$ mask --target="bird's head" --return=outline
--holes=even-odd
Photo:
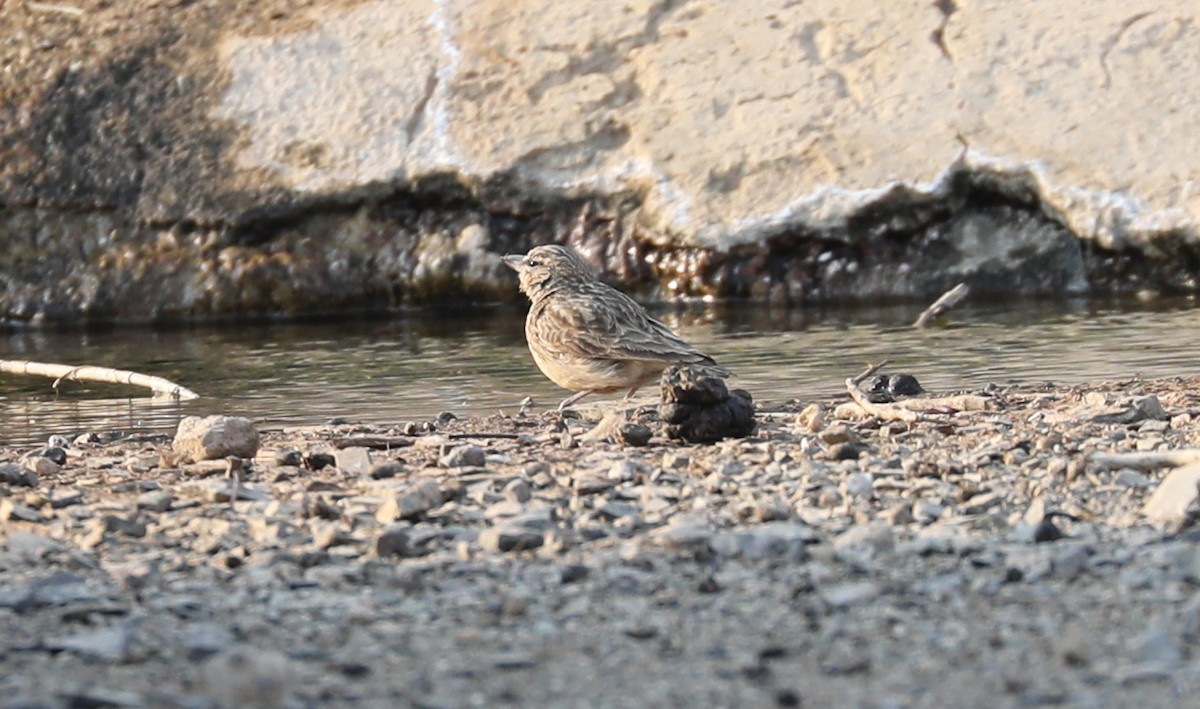
[[[594,281],[595,276],[589,265],[571,248],[559,245],[544,245],[536,247],[523,255],[508,255],[503,257],[504,262],[518,273],[520,290],[533,300],[555,288],[568,283]]]

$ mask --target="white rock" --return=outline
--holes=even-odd
[[[1168,473],[1143,506],[1142,513],[1150,522],[1162,528],[1172,528],[1181,525],[1187,518],[1189,511],[1200,496],[1200,463],[1193,463],[1173,469]]]
[[[181,420],[172,445],[173,451],[181,457],[181,462],[195,462],[233,456],[244,458],[254,458],[259,446],[259,435],[253,423],[248,419],[240,417],[220,416],[199,417],[189,416]]]

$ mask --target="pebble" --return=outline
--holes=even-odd
[[[200,669],[198,690],[221,707],[256,707],[262,709],[284,708],[288,697],[287,687],[293,682],[291,663],[284,654],[270,649],[245,645],[238,645],[220,652],[204,661]]]
[[[367,475],[372,469],[370,450],[364,447],[356,447],[352,446],[338,450],[334,455],[336,467],[347,475]]]
[[[83,502],[83,493],[77,490],[56,490],[50,496],[48,501],[52,509],[63,509]]]
[[[137,497],[136,504],[137,508],[160,513],[168,511],[171,507],[174,497],[173,493],[163,490],[155,490],[143,493]]]
[[[395,461],[387,461],[375,465],[371,467],[368,473],[368,477],[375,480],[391,479],[397,477],[407,474],[407,468],[403,463]]]
[[[1174,529],[1183,525],[1200,496],[1200,463],[1193,463],[1170,470],[1143,506],[1142,513],[1150,522],[1162,528]]]
[[[202,622],[189,625],[183,636],[183,647],[189,660],[193,662],[199,661],[221,652],[233,644],[234,640],[233,634],[224,626],[208,622]]]
[[[646,446],[653,435],[653,431],[649,427],[637,422],[628,422],[618,426],[616,432],[617,442],[626,446],[639,447]]]
[[[535,549],[543,545],[544,535],[540,532],[526,527],[509,524],[483,530],[479,535],[478,542],[484,550],[494,552],[505,552]]]
[[[396,557],[404,557],[410,555],[410,536],[408,527],[397,525],[391,525],[378,535],[375,542],[375,553],[379,558]]]
[[[14,502],[8,498],[0,499],[0,521],[6,521],[10,520],[37,523],[45,521],[40,514],[34,509],[25,505]]]
[[[172,444],[172,450],[182,463],[221,459],[230,456],[251,459],[257,454],[259,443],[258,431],[250,420],[242,417],[222,416],[211,416],[205,417],[187,416],[180,421]]]
[[[508,482],[503,488],[502,493],[506,499],[522,503],[526,502],[532,497],[532,487],[523,479],[517,478]]]
[[[881,593],[877,583],[867,581],[844,583],[821,589],[821,596],[826,602],[835,607],[843,608],[866,603],[877,597]]]
[[[62,465],[47,457],[39,457],[32,458],[29,462],[32,464],[34,472],[40,477],[48,477],[58,475],[62,469]]]
[[[843,550],[864,549],[873,552],[889,552],[895,548],[895,533],[892,526],[884,523],[874,523],[865,525],[857,525],[840,534],[833,539],[832,546],[835,550]]]
[[[12,463],[0,463],[0,483],[5,483],[15,486],[37,487],[39,482],[37,475],[34,471],[24,466]]]
[[[442,504],[444,497],[440,485],[432,481],[425,481],[396,496],[388,497],[376,512],[375,517],[380,524],[391,524],[399,520],[416,518]]]
[[[127,660],[132,649],[133,641],[132,632],[126,623],[118,623],[108,627],[48,639],[43,642],[48,650],[68,652],[91,659],[113,663],[121,663]]]
[[[472,467],[483,467],[486,462],[486,451],[477,445],[467,444],[452,448],[439,458],[438,465],[447,468]]]

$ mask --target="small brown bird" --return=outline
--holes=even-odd
[[[534,248],[524,255],[506,255],[503,261],[518,272],[520,289],[533,302],[524,325],[528,346],[539,369],[557,385],[577,392],[560,402],[559,411],[592,393],[609,393],[626,388],[626,400],[641,386],[659,377],[665,368],[674,363],[702,364],[725,376],[729,373],[716,366],[713,359],[692,347],[628,296],[598,280],[586,262],[570,248],[558,245],[545,245]]]

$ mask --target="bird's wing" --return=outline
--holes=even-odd
[[[532,333],[546,349],[575,357],[645,360],[672,362],[712,363],[712,359],[701,353],[680,338],[664,324],[650,317],[643,307],[621,292],[599,283],[591,283],[577,289],[556,292],[539,303],[540,312],[533,320]]]

